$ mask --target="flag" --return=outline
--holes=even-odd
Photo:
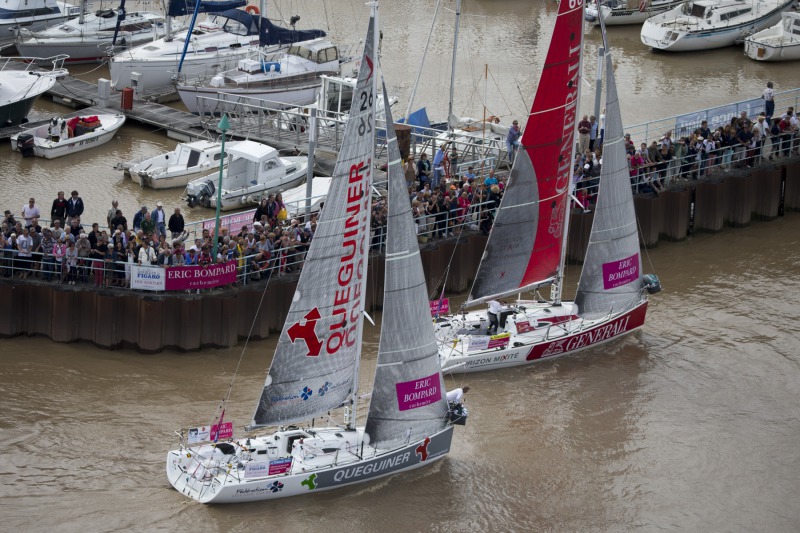
[[[649,5],[649,0],[640,0],[639,7],[639,11],[642,12],[646,11],[648,9]]]
[[[218,440],[220,432],[223,423],[225,411],[223,408],[218,421],[217,424],[212,426],[212,433],[209,439],[216,443]]]

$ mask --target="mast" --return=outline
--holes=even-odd
[[[437,0],[434,10],[434,13],[432,18],[431,25],[427,39],[421,63],[417,73],[416,79],[410,95],[405,115],[407,121],[410,116],[417,89],[424,67],[425,60],[430,43],[435,24],[435,22],[439,8],[441,4],[441,0]]]
[[[576,143],[573,142],[570,160],[570,173],[569,190],[567,196],[564,212],[564,219],[560,260],[555,280],[551,287],[551,294],[553,306],[560,306],[562,301],[563,285],[568,240],[568,236],[571,214],[571,204],[575,186],[574,179],[574,161],[575,157]],[[577,130],[577,120],[583,76],[583,55],[581,52],[579,61],[577,95],[576,100],[576,118],[573,133]],[[581,35],[580,42],[584,43],[584,29],[585,25],[581,23],[580,28]]]
[[[461,9],[461,0],[456,0],[455,26],[454,39],[452,58],[451,74],[449,98],[448,114],[447,118],[448,126],[448,131],[453,131],[455,126],[452,123],[454,94],[454,87],[456,68],[457,51]]]
[[[346,427],[347,430],[354,430],[356,426],[359,383],[359,371],[363,333],[364,317],[365,309],[362,303],[361,316],[357,325],[356,340],[355,344],[358,348],[358,355],[354,366],[353,391],[351,398],[351,415]],[[370,101],[373,109],[377,108],[377,89],[378,51],[380,30],[378,16],[378,1],[367,2],[371,8],[374,28],[373,37],[374,70],[371,81],[371,94]],[[367,201],[368,206],[366,210],[366,229],[371,228],[371,189],[364,192],[370,200]],[[369,162],[371,167],[368,172],[374,172],[374,153],[376,124],[373,124],[371,129],[372,157]],[[366,271],[361,280],[361,293],[366,297],[367,283]],[[370,246],[371,242],[366,242],[364,246]],[[376,112],[373,116],[377,116]]]

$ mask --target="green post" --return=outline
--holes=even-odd
[[[224,165],[225,161],[225,134],[229,127],[229,122],[226,114],[224,114],[217,127],[221,130],[221,153],[219,175],[217,187],[215,226],[212,254],[212,261],[216,262],[218,247],[218,243],[220,228],[221,191]]]

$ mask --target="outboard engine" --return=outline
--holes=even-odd
[[[32,157],[34,154],[34,150],[35,142],[33,134],[19,134],[16,141],[16,147],[21,153],[23,157]]]
[[[187,185],[186,194],[187,192],[187,205],[191,208],[201,205],[205,207],[210,207],[211,199],[217,190],[213,180],[207,180],[201,183],[191,182]]]
[[[643,287],[650,294],[654,294],[659,292],[662,290],[659,278],[654,274],[646,274],[642,276]]]
[[[466,407],[462,404],[455,402],[449,402],[447,417],[448,417],[449,421],[455,425],[466,425],[466,421],[468,416],[468,411]]]

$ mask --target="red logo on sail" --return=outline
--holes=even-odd
[[[303,320],[297,322],[287,329],[287,333],[290,339],[293,343],[299,339],[305,340],[308,350],[306,356],[313,357],[319,356],[322,345],[315,331],[316,322],[321,318],[318,308],[316,306],[306,314]]]

